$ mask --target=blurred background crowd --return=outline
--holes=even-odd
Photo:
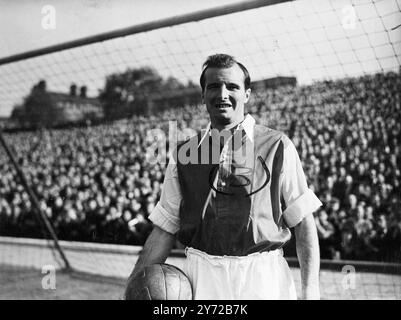
[[[292,139],[298,151],[310,186],[325,205],[314,214],[318,231],[322,258],[368,260],[401,262],[400,140],[401,136],[401,74],[391,72],[354,78],[320,82],[302,86],[285,86],[253,92],[247,111],[255,117],[258,123],[283,131]],[[6,140],[17,156],[18,162],[39,199],[41,208],[51,220],[60,239],[67,240],[142,245],[153,228],[147,217],[158,201],[162,189],[166,163],[152,161],[155,129],[162,129],[168,136],[168,120],[176,120],[181,131],[188,128],[199,130],[207,124],[208,116],[204,106],[187,106],[183,108],[170,110],[146,117],[138,116],[102,125],[4,134]],[[32,204],[4,150],[0,147],[0,235],[43,238],[45,234],[33,210]]]

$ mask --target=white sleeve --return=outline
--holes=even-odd
[[[306,179],[299,156],[294,145],[290,139],[285,136],[283,140],[284,146],[283,179],[282,184],[282,194],[285,202],[286,208],[283,213],[285,221],[289,227],[293,227],[303,220],[303,218],[317,210],[322,204],[312,190],[308,188]]]
[[[156,225],[162,229],[172,234],[178,233],[179,227],[179,210],[182,196],[178,179],[177,165],[173,161],[169,161],[166,171],[162,190],[160,200],[155,207],[149,216],[149,219]]]

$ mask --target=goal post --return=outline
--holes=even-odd
[[[299,0],[293,1],[253,0],[145,23],[7,57],[0,58],[0,110],[10,115],[26,112],[25,119],[36,116],[39,123],[46,114],[46,130],[21,131],[12,117],[3,132],[4,141],[15,150],[16,160],[28,184],[35,188],[38,205],[54,226],[53,239],[60,239],[59,251],[66,265],[79,272],[82,265],[85,272],[94,264],[107,274],[113,273],[119,264],[127,265],[129,249],[120,248],[124,244],[142,246],[151,225],[147,219],[161,192],[165,163],[150,165],[155,137],[167,137],[173,120],[175,130],[193,129],[199,131],[207,122],[207,112],[200,102],[199,78],[202,64],[208,55],[219,53],[231,54],[248,68],[252,81],[252,92],[247,111],[255,116],[257,121],[283,131],[291,137],[300,155],[309,184],[323,201],[330,201],[329,183],[320,168],[328,171],[321,158],[312,155],[315,151],[305,137],[310,134],[323,156],[336,151],[336,145],[329,141],[332,135],[341,147],[355,144],[361,153],[369,137],[353,137],[364,125],[361,116],[379,116],[385,120],[376,125],[390,134],[375,138],[380,142],[371,146],[371,156],[381,160],[381,154],[387,154],[396,178],[397,172],[390,154],[397,146],[396,130],[400,109],[400,97],[396,84],[400,82],[401,50],[401,2],[397,0]],[[34,213],[23,205],[28,199],[16,172],[10,164],[6,149],[0,147],[0,218],[12,225]],[[399,295],[398,274],[385,279],[387,285]],[[340,150],[333,161],[345,166],[349,155]],[[379,263],[373,285],[380,291],[381,276]],[[335,286],[342,274],[339,270],[327,286]],[[325,271],[338,264],[334,262],[322,265]],[[4,242],[12,253],[12,241],[8,237]],[[84,254],[75,255],[80,245],[85,247]],[[385,184],[396,189],[396,182],[388,180]],[[316,132],[327,125],[332,127],[326,132]],[[105,118],[115,116],[118,120],[105,122]],[[349,124],[345,121],[348,115],[355,116]],[[86,246],[81,242],[104,242]],[[45,216],[44,220],[49,232],[53,234]],[[349,199],[340,198],[341,207]],[[385,142],[389,145],[383,151],[380,146]],[[18,237],[29,238],[27,234],[18,233]],[[81,126],[67,127],[77,121]],[[107,254],[113,251],[111,261]],[[382,213],[373,211],[374,216]]]

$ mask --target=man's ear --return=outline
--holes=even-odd
[[[204,92],[202,90],[201,95],[201,103],[204,104],[205,104],[204,96]]]
[[[245,92],[245,99],[244,103],[247,103],[249,100],[251,94],[251,90],[249,87]]]

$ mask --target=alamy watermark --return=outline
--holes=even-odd
[[[343,28],[348,30],[352,30],[356,28],[356,23],[357,17],[355,9],[352,5],[348,5],[348,6],[343,7],[342,12],[343,13],[342,26]]]
[[[169,121],[168,131],[168,135],[161,129],[152,129],[147,132],[147,140],[149,144],[147,147],[147,160],[150,165],[161,164],[166,164],[169,159],[174,163],[179,163],[184,165],[191,164],[220,164],[221,148],[229,148],[230,153],[235,153],[235,162],[237,166],[244,166],[246,163],[246,159],[253,159],[254,145],[251,139],[244,137],[242,130],[225,130],[210,129],[209,131],[203,130],[199,136],[195,130],[189,129],[179,130],[176,121]],[[183,143],[181,147],[177,149],[179,142]],[[167,157],[170,152],[171,156],[168,160]]]
[[[356,289],[356,274],[355,267],[351,265],[344,265],[342,269],[342,273],[343,275],[341,283],[344,290]]]
[[[56,10],[54,6],[52,5],[44,5],[41,10],[41,14],[43,15],[41,21],[41,25],[44,30],[52,30],[56,29]]]
[[[47,290],[55,290],[56,288],[56,270],[55,266],[51,265],[44,265],[42,268],[42,274],[45,274],[45,277],[44,275],[41,282],[42,288],[42,289]]]

